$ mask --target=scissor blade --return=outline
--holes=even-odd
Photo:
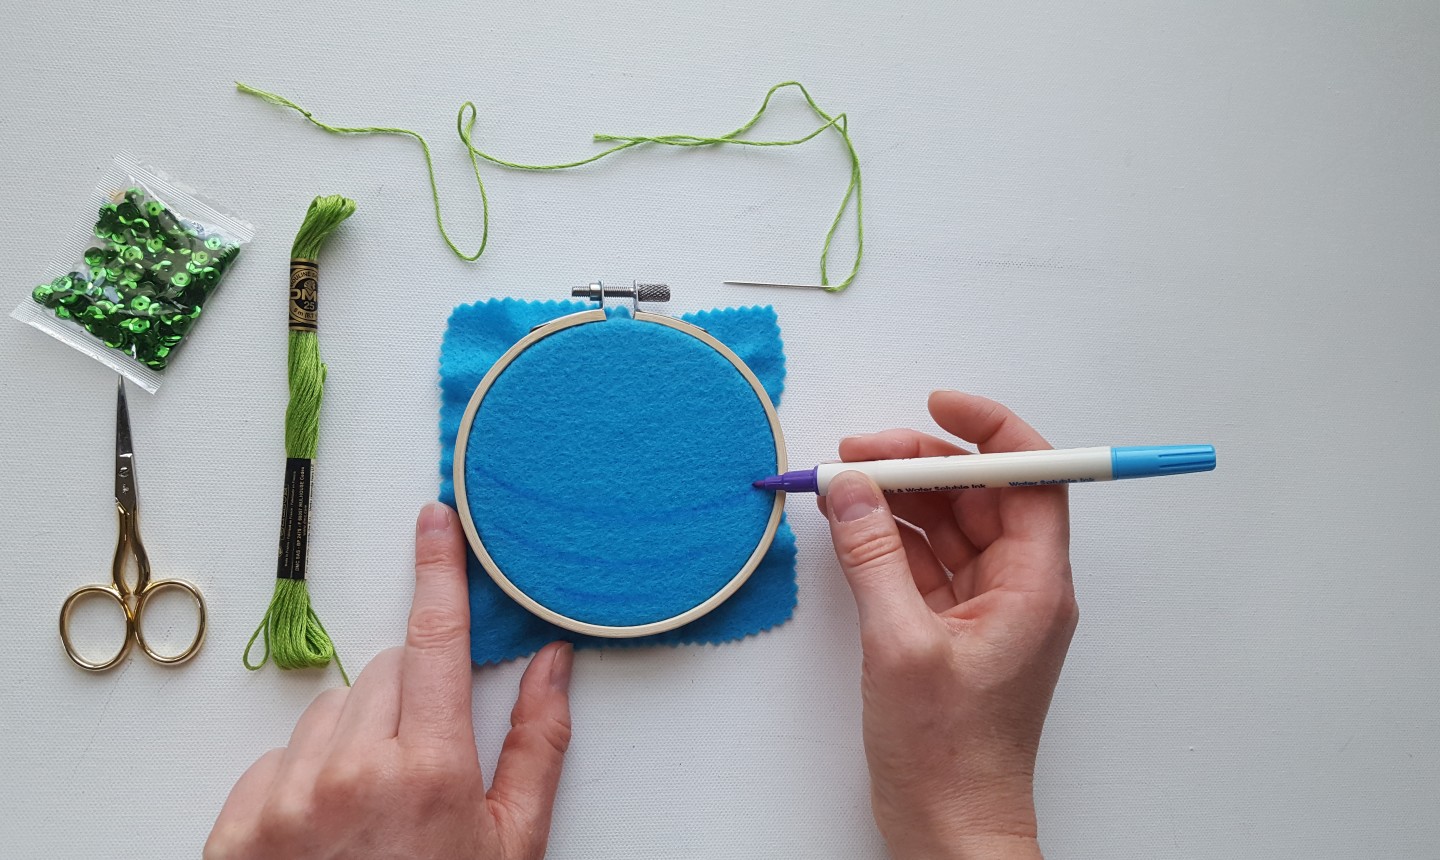
[[[127,511],[133,513],[136,509],[137,497],[135,483],[133,448],[126,395],[123,377],[119,377],[117,388],[116,451],[115,476],[115,496],[117,504]]]

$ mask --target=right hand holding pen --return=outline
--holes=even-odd
[[[829,517],[836,553],[857,602],[862,644],[863,731],[876,821],[895,858],[1039,857],[1033,801],[1033,775],[1040,734],[1078,616],[1071,578],[1067,487],[1053,486],[884,496],[869,478],[852,470],[834,478],[820,505]],[[1051,446],[1031,427],[998,402],[957,392],[932,393],[928,410],[942,428],[988,452],[1047,449]],[[949,442],[911,430],[892,430],[842,441],[839,455],[846,461],[954,455],[967,452]]]

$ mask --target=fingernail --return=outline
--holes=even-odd
[[[827,503],[837,522],[850,522],[861,519],[881,509],[882,500],[878,491],[870,480],[860,473],[853,471],[846,471],[835,477],[828,488]]]
[[[553,689],[564,691],[568,690],[572,674],[574,657],[573,646],[569,643],[563,643],[557,650],[552,660],[552,664],[550,668],[550,683]]]
[[[445,505],[439,502],[431,502],[423,508],[418,518],[417,533],[424,534],[448,531],[452,523],[452,511]]]

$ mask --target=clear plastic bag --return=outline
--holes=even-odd
[[[253,238],[253,227],[200,200],[194,191],[155,169],[142,166],[129,156],[121,153],[92,194],[93,211],[78,226],[51,271],[68,272],[34,288],[10,316],[48,334],[115,369],[148,392],[155,393],[175,352],[203,315],[203,305],[218,288],[243,247]]]

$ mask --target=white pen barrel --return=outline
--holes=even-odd
[[[1030,451],[882,461],[823,464],[816,468],[817,492],[822,495],[827,493],[830,481],[841,472],[852,470],[868,474],[882,490],[889,492],[918,492],[992,488],[1106,481],[1113,479],[1111,447],[1094,447],[1059,450]]]

